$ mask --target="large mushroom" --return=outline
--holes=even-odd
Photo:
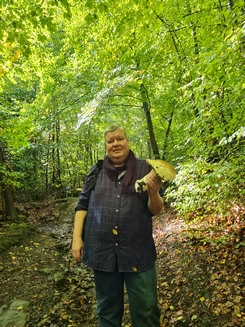
[[[135,188],[136,192],[143,192],[147,190],[146,177],[150,175],[153,179],[155,178],[159,179],[161,182],[174,180],[175,176],[176,176],[175,169],[171,165],[164,161],[159,159],[155,160],[151,159],[146,159],[146,161],[152,168],[152,169],[149,174],[140,179],[135,182]]]

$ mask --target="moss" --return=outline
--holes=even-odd
[[[0,250],[2,251],[7,249],[11,247],[12,246],[19,244],[34,234],[37,233],[37,229],[33,226],[27,223],[23,222],[15,224],[12,224],[4,228],[0,235]]]

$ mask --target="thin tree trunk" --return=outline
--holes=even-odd
[[[59,184],[59,189],[62,189],[61,173],[60,156],[60,143],[59,139],[60,135],[60,123],[59,118],[56,122],[56,157],[57,163],[56,178],[56,182],[58,186]]]
[[[154,132],[153,127],[150,110],[150,103],[148,95],[143,83],[140,86],[140,90],[143,106],[144,112],[145,112],[148,129],[149,133],[152,150],[154,155],[155,159],[159,159],[160,157],[160,156],[158,148],[156,141]]]
[[[232,0],[228,0],[228,5],[231,10],[232,10],[234,5],[234,1]]]
[[[186,60],[186,55],[184,52],[184,47],[182,46],[181,45],[176,33],[176,29],[171,24],[167,23],[166,19],[163,18],[156,13],[157,18],[158,18],[167,29],[170,34],[177,56],[180,62],[184,60]],[[192,34],[194,43],[194,51],[196,58],[197,63],[199,59],[198,37],[197,39],[197,36],[196,27],[192,24],[191,26],[192,30]],[[195,96],[193,91],[190,98],[190,99],[194,108],[194,112],[196,117],[200,116],[199,115],[199,110],[196,105],[195,102]],[[187,5],[189,13],[190,15],[191,13],[191,8],[189,3],[187,0]],[[184,71],[180,73],[182,74],[180,75],[184,75]]]
[[[1,193],[0,197],[3,204],[2,213],[2,217],[4,218],[8,217],[14,220],[18,218],[18,214],[16,208],[15,209],[14,192],[13,187],[14,186],[5,184],[4,180],[4,176],[2,172],[0,171],[1,190],[0,188]],[[6,166],[6,163],[4,157],[4,152],[2,147],[0,145],[0,166],[4,167],[8,170]]]
[[[168,140],[170,132],[173,119],[174,111],[173,109],[170,116],[170,118],[166,121],[168,121],[168,125],[166,130],[164,143],[163,148],[163,152],[162,159],[165,160],[166,151],[168,142]]]
[[[52,137],[52,189],[55,186],[56,182],[56,168],[55,151],[55,129],[53,126]]]

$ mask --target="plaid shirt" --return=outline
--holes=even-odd
[[[144,271],[153,266],[156,259],[156,252],[154,242],[152,235],[152,215],[148,209],[148,199],[147,192],[140,193],[136,193],[134,189],[134,182],[138,179],[146,175],[151,169],[144,159],[136,159],[135,176],[130,190],[126,193],[122,193],[122,187],[121,180],[114,181],[110,180],[105,169],[103,167],[97,178],[95,188],[91,191],[94,178],[94,167],[90,172],[85,183],[83,191],[80,195],[78,204],[76,210],[87,210],[85,240],[84,238],[83,260],[84,264],[96,270],[111,272],[118,268],[120,272],[137,272]]]

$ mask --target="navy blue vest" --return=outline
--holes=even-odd
[[[148,209],[148,199],[147,192],[137,193],[134,188],[134,182],[144,176],[151,170],[145,160],[136,158],[135,180],[127,193],[122,193],[122,179],[115,181],[110,180],[105,169],[102,168],[97,178],[95,187],[91,187],[95,168],[93,168],[89,174],[83,190],[80,196],[78,205],[75,210],[87,210],[85,240],[84,238],[83,260],[84,264],[96,270],[111,272],[118,268],[120,272],[137,272],[144,271],[152,267],[156,259],[156,252],[154,242],[152,235],[152,215]]]

